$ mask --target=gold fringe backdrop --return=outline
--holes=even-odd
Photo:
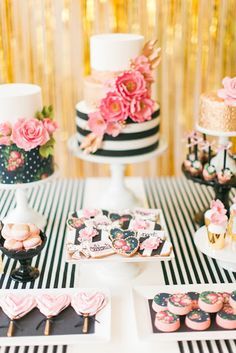
[[[127,174],[148,176],[179,174],[184,152],[182,141],[184,131],[192,128],[198,113],[198,100],[200,92],[214,89],[220,86],[222,77],[236,74],[236,0],[228,0],[110,0],[0,0],[0,83],[11,82],[31,82],[42,85],[44,104],[54,104],[56,118],[60,124],[61,130],[57,136],[56,159],[63,176],[100,176],[108,173],[107,167],[80,161],[70,155],[67,148],[67,138],[75,132],[75,117],[74,106],[83,96],[83,76],[89,73],[89,38],[92,34],[106,32],[130,32],[143,34],[145,39],[158,38],[162,51],[162,61],[156,73],[155,95],[161,104],[161,113],[162,136],[168,140],[169,149],[161,158],[141,164],[128,166]]]

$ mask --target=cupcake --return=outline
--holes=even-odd
[[[203,172],[203,176],[204,180],[209,181],[213,180],[216,176],[216,170],[215,166],[207,163],[204,167]]]
[[[227,221],[227,217],[226,215],[215,212],[211,215],[210,219],[210,223],[207,228],[209,245],[214,249],[218,250],[224,248],[225,244],[226,233]]]
[[[204,215],[205,225],[208,226],[211,222],[211,216],[216,212],[224,215],[228,212],[227,211],[225,208],[223,203],[218,199],[216,200],[212,200],[210,205],[210,209],[206,211]]]
[[[202,172],[202,163],[198,160],[194,160],[196,161],[192,162],[192,164],[189,171],[191,172],[189,173],[193,176],[197,176],[201,174]]]
[[[233,175],[232,171],[228,168],[226,168],[221,171],[222,172],[217,173],[218,182],[221,184],[225,184],[229,182],[231,179]]]

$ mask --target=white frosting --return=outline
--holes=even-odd
[[[212,233],[220,234],[224,234],[226,230],[226,227],[221,225],[217,225],[212,223],[208,226],[208,230]]]
[[[19,83],[15,83],[13,84],[4,84],[0,85],[0,123],[5,122],[15,123],[19,118],[30,118],[34,117],[36,112],[42,109],[42,104],[41,89],[38,85]]]
[[[132,59],[139,55],[142,49],[143,45],[143,36],[134,34],[116,33],[106,34],[95,35],[90,38],[90,58],[91,68],[98,71],[121,71],[129,69],[130,59]]]

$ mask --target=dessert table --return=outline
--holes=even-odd
[[[212,190],[208,187],[196,184],[181,178],[164,177],[152,179],[126,178],[127,185],[142,199],[147,207],[154,208],[159,208],[163,210],[170,237],[174,247],[175,259],[168,262],[144,264],[140,270],[140,274],[130,281],[111,280],[99,273],[99,267],[95,271],[93,265],[85,264],[78,266],[66,263],[64,259],[64,244],[66,229],[66,219],[69,212],[76,209],[93,206],[96,200],[106,190],[107,178],[90,178],[86,180],[57,180],[35,188],[29,191],[29,205],[48,217],[48,223],[46,229],[48,240],[45,248],[39,256],[33,260],[32,264],[40,269],[40,276],[34,283],[20,284],[9,279],[9,273],[16,267],[16,262],[3,256],[3,264],[5,273],[0,276],[0,288],[60,288],[81,286],[86,287],[109,287],[112,295],[112,317],[111,338],[109,342],[99,344],[87,343],[78,344],[80,351],[84,353],[97,352],[129,353],[134,350],[138,353],[145,350],[151,353],[157,352],[157,343],[140,341],[136,331],[131,292],[132,287],[144,285],[164,285],[212,283],[234,283],[236,279],[236,273],[220,268],[215,260],[199,252],[195,246],[193,236],[197,228],[193,220],[195,213],[206,207],[213,196]],[[236,336],[235,340],[164,342],[158,343],[158,351],[168,353],[233,353],[236,349]],[[41,347],[1,347],[0,353],[32,353],[37,352],[70,353],[78,351],[78,346],[43,346],[43,340]],[[0,214],[1,220],[14,205],[14,196],[13,191],[3,190],[0,195]],[[232,202],[233,193],[229,195]]]

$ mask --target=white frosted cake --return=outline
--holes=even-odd
[[[4,84],[0,85],[0,183],[6,184],[25,183],[33,182],[47,177],[52,174],[54,170],[53,157],[52,158],[54,140],[52,135],[57,128],[57,123],[52,120],[52,107],[43,107],[42,102],[41,87],[31,84],[22,84]]]
[[[156,149],[159,143],[160,109],[159,105],[151,99],[151,85],[154,81],[152,71],[159,60],[159,50],[154,49],[155,41],[148,42],[144,47],[143,36],[132,34],[103,34],[92,36],[90,40],[90,53],[91,75],[84,78],[84,100],[79,102],[76,106],[76,116],[77,138],[79,146],[87,152],[97,155],[115,157],[133,156],[147,153]]]

